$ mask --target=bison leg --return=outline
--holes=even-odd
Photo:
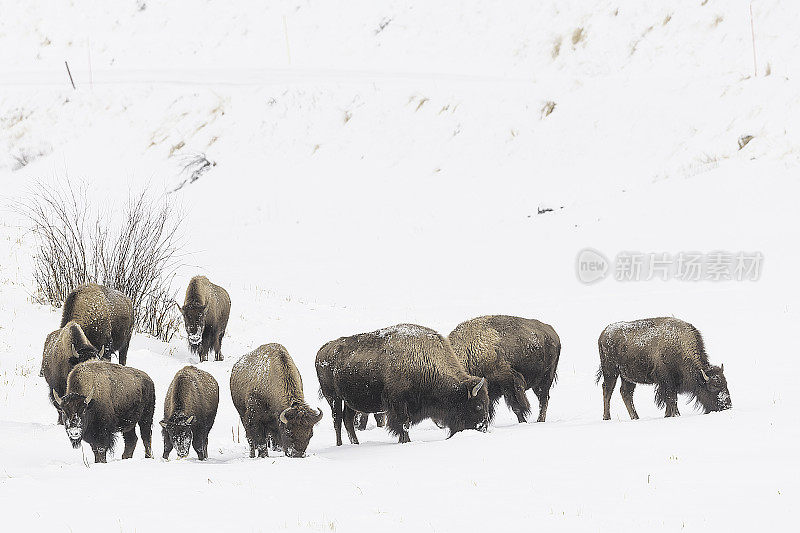
[[[539,401],[539,415],[536,422],[545,422],[548,404],[549,402],[549,388],[542,387],[534,389],[534,393],[535,393]]]
[[[268,443],[270,448],[274,451],[283,451],[282,440],[278,432],[270,432],[268,436]]]
[[[603,393],[604,407],[603,420],[610,420],[610,403],[613,392],[616,385],[618,374],[617,372],[607,371],[604,368],[603,375],[604,380],[602,385]]]
[[[680,416],[677,401],[677,394],[674,392],[667,396],[666,403],[666,410],[665,417],[675,417]]]
[[[356,412],[352,409],[345,403],[344,407],[343,418],[344,423],[348,436],[349,440],[351,444],[359,444],[358,438],[357,438],[354,425],[354,419]]]
[[[216,343],[216,339],[214,333],[213,328],[209,326],[206,326],[203,331],[200,345],[200,349],[199,354],[201,362],[206,362],[208,359],[208,355]]]
[[[112,357],[113,349],[112,341],[109,337],[108,343],[107,341],[104,345],[103,344],[104,348],[103,360],[107,361],[111,361]]]
[[[153,410],[146,409],[146,411],[143,415],[138,424],[145,451],[145,458],[152,458],[152,434],[153,414]]]
[[[669,384],[664,385],[657,385],[655,396],[657,405],[666,407],[665,417],[671,417],[680,416],[677,404],[677,393],[674,387]]]
[[[206,362],[208,359],[209,346],[204,338],[201,342],[200,352],[199,354],[200,362]]]
[[[407,408],[404,404],[396,408],[390,407],[387,413],[387,426],[391,432],[397,434],[399,437],[399,442],[404,443],[411,442],[408,432],[410,428],[410,419],[407,412]]]
[[[132,457],[138,440],[134,427],[130,429],[122,434],[123,438],[125,447],[123,452],[122,459],[128,459]]]
[[[637,420],[639,417],[635,409],[633,399],[633,395],[636,384],[633,382],[628,381],[623,378],[622,377],[620,387],[620,393],[630,416],[632,420]]]
[[[171,440],[165,429],[162,432],[164,443],[164,449],[162,457],[164,460],[168,460],[170,454],[173,449],[173,445]]]
[[[129,347],[130,339],[129,337],[126,343],[119,349],[118,356],[119,364],[125,366],[127,359],[127,354]]]
[[[527,387],[525,379],[520,373],[510,367],[501,372],[493,374],[489,379],[490,383],[495,382],[500,386],[502,394],[506,403],[516,415],[519,423],[524,423],[531,409],[527,396],[525,391]],[[493,416],[494,406],[492,405],[490,412],[490,420]]]
[[[384,427],[386,424],[386,413],[376,413],[374,414],[377,426],[378,427]]]
[[[60,398],[64,396],[64,390],[51,389],[48,386],[48,388],[52,394],[48,394],[48,398],[51,404],[56,409],[57,413],[57,425],[64,425],[64,423],[61,410],[60,410],[53,397],[52,392],[53,390],[57,393]]]
[[[195,435],[193,440],[192,445],[196,452],[199,460],[205,460],[207,457],[207,437],[202,435]]]
[[[355,421],[355,425],[357,430],[361,431],[365,431],[368,423],[369,413],[356,412]]]
[[[255,457],[257,451],[258,457],[268,457],[268,449],[267,434],[263,423],[259,416],[259,406],[257,401],[252,397],[248,399],[245,417],[243,421],[247,439],[251,447],[251,457]]]
[[[106,454],[107,450],[105,447],[92,445],[92,449],[94,453],[95,459],[95,463],[107,463]]]
[[[216,338],[214,346],[215,356],[215,361],[223,361],[224,357],[221,351],[221,345],[224,332],[222,332],[215,336]]]
[[[326,398],[331,407],[337,446],[341,446],[342,444],[341,432],[342,420],[342,408],[343,400],[336,398]]]

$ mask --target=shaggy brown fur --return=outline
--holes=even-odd
[[[230,315],[231,301],[227,291],[223,288],[210,282],[205,276],[196,276],[191,279],[186,291],[184,306],[179,308],[183,316],[189,342],[190,351],[198,353],[201,361],[206,361],[210,350],[215,351],[215,360],[220,361],[224,359],[220,349]]]
[[[479,429],[485,431],[488,423],[488,398],[484,379],[468,374],[455,356],[447,339],[431,329],[411,324],[402,324],[380,330],[337,339],[326,343],[318,352],[315,363],[322,394],[330,404],[333,414],[337,445],[341,445],[341,425],[343,421],[351,443],[359,444],[354,427],[354,417],[357,410],[366,413],[387,412],[387,428],[402,442],[410,442],[408,431],[411,426],[427,418],[439,421],[450,430],[450,435],[465,429]]]
[[[105,358],[110,359],[113,352],[117,352],[119,357],[119,363],[125,366],[133,327],[133,306],[131,300],[119,291],[92,283],[87,283],[73,289],[67,297],[63,305],[61,327],[65,326],[69,321],[75,321],[82,327],[91,344],[98,348],[105,348]]]
[[[212,375],[193,366],[186,366],[177,372],[167,391],[164,404],[164,419],[160,422],[164,443],[163,459],[167,459],[174,446],[179,458],[188,456],[190,445],[194,447],[199,459],[204,461],[208,456],[208,435],[213,425],[219,404],[219,385]]]
[[[68,323],[63,327],[50,333],[47,337],[44,346],[40,375],[44,377],[48,385],[48,390],[55,390],[59,397],[65,395],[68,374],[79,363],[99,356],[98,350],[90,343],[79,324],[73,321]],[[63,423],[57,406],[51,393],[49,399],[58,412],[58,424]]]
[[[493,315],[480,317],[461,323],[450,333],[449,338],[456,355],[470,374],[486,377],[491,405],[490,415],[494,416],[495,403],[503,396],[521,424],[530,412],[530,405],[524,391],[531,388],[539,401],[539,422],[545,422],[549,398],[549,391],[557,376],[557,369],[561,348],[560,339],[552,327],[537,320],[503,315]]]
[[[105,463],[107,450],[113,449],[115,432],[121,432],[125,443],[123,459],[132,457],[137,441],[135,427],[138,423],[145,450],[145,457],[152,457],[151,447],[152,425],[155,403],[154,384],[148,375],[136,369],[98,360],[90,360],[77,365],[68,376],[66,394],[62,397],[54,397],[65,423],[65,429],[73,447],[79,448],[82,440],[90,444],[95,456],[95,462]]]
[[[240,416],[250,447],[250,456],[268,457],[268,441],[279,444],[288,457],[303,457],[313,433],[313,427],[322,417],[322,411],[310,408],[304,399],[302,379],[291,357],[281,344],[272,343],[263,345],[240,358],[233,367],[230,380],[230,388],[233,402]]]
[[[666,408],[666,417],[679,416],[677,396],[682,393],[692,396],[705,413],[724,410],[731,407],[730,395],[722,367],[709,364],[701,334],[693,325],[673,317],[662,317],[610,324],[605,328],[598,340],[600,367],[597,374],[597,381],[603,380],[604,420],[610,420],[610,401],[618,376],[622,379],[620,393],[632,420],[638,418],[633,401],[633,394],[636,384],[656,384],[655,397],[657,405]]]

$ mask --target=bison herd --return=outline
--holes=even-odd
[[[555,381],[562,343],[552,327],[537,320],[503,315],[479,317],[459,324],[446,338],[432,329],[410,323],[330,340],[320,348],[314,361],[321,393],[331,407],[337,446],[342,444],[342,423],[352,444],[358,444],[356,427],[364,428],[370,413],[402,442],[410,442],[409,428],[428,418],[452,434],[469,429],[487,431],[501,396],[520,422],[525,422],[532,409],[525,392],[531,388],[539,402],[538,423],[546,420],[550,389]],[[151,440],[156,388],[147,373],[125,366],[134,321],[131,300],[121,292],[91,283],[76,287],[65,300],[60,328],[50,333],[45,340],[41,371],[50,389],[50,398],[73,446],[79,448],[83,440],[91,446],[97,462],[105,462],[116,433],[123,433],[125,459],[132,456],[138,439],[134,428],[138,425],[146,457],[152,457]],[[700,333],[692,325],[675,318],[656,318],[610,324],[598,338],[600,365],[596,381],[602,381],[605,420],[610,419],[610,399],[619,377],[621,381],[620,392],[632,420],[638,418],[633,402],[635,384],[654,384],[657,404],[670,416],[678,416],[677,394],[689,394],[705,413],[729,409],[732,405],[722,366],[710,365]],[[302,378],[292,358],[283,346],[272,342],[243,355],[231,369],[230,394],[245,430],[251,457],[267,457],[269,449],[302,458],[323,412],[308,405],[304,397]],[[208,458],[208,439],[219,405],[219,385],[211,374],[190,365],[177,372],[166,393],[162,426],[164,460],[175,449],[179,457],[187,457],[192,446],[200,460]],[[190,348],[204,362],[212,350],[217,361],[223,359],[221,347],[232,305],[226,290],[197,275],[189,282],[182,311]],[[109,362],[116,351],[120,365]]]

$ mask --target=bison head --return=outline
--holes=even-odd
[[[724,365],[718,366],[712,365],[705,369],[700,369],[701,379],[696,394],[698,402],[703,408],[706,413],[726,410],[732,407],[731,399],[726,379],[724,375]]]
[[[489,419],[489,400],[485,378],[471,377],[461,383],[451,398],[449,407],[442,420],[445,426],[449,428],[451,436],[460,431],[467,429],[473,429],[483,432],[488,431]]]
[[[93,391],[86,396],[75,393],[69,393],[60,399],[55,390],[51,391],[57,407],[60,411],[66,432],[72,444],[73,448],[79,449],[86,425],[86,410],[92,399]]]
[[[321,420],[323,414],[321,410],[312,410],[306,405],[296,401],[292,406],[282,411],[279,416],[280,426],[283,442],[283,448],[286,455],[290,457],[304,457],[306,449],[313,434],[313,426]]]
[[[165,419],[160,422],[164,436],[169,439],[176,451],[179,458],[184,458],[188,456],[193,439],[192,423],[194,422],[194,416],[187,416],[182,413],[174,413],[169,419]]]
[[[183,307],[178,306],[182,314],[189,342],[192,346],[196,346],[201,343],[203,331],[205,327],[206,317],[208,309],[208,305],[200,305],[188,304]]]

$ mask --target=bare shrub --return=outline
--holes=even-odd
[[[130,195],[126,205],[118,212],[92,209],[85,184],[76,189],[68,181],[51,186],[39,181],[32,186],[26,198],[17,205],[17,210],[32,223],[38,246],[33,258],[34,278],[37,288],[36,301],[60,307],[71,290],[80,284],[94,282],[119,290],[132,299],[137,330],[168,342],[178,330],[179,318],[173,303],[175,293],[170,287],[178,262],[180,247],[178,233],[182,218],[165,198],[155,198],[146,191]]]
[[[182,169],[181,174],[188,175],[188,179],[182,180],[172,192],[176,192],[188,184],[194,183],[205,173],[213,167],[215,167],[217,163],[208,159],[204,153],[196,153],[186,155],[181,158],[181,163]]]

